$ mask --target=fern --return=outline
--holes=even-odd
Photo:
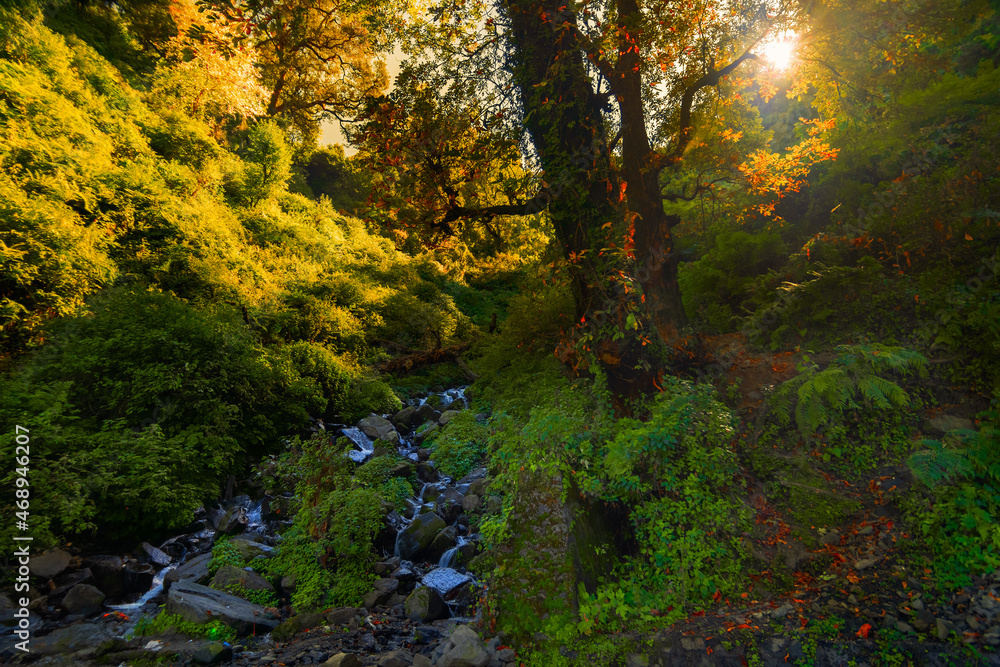
[[[967,451],[953,448],[947,448],[938,440],[924,440],[923,444],[928,448],[915,453],[907,459],[907,464],[916,477],[927,486],[933,487],[943,482],[956,480],[972,473],[973,469]]]
[[[860,409],[862,405],[879,410],[909,407],[910,398],[899,385],[880,375],[884,373],[908,375],[913,371],[926,375],[927,359],[916,352],[898,347],[873,344],[869,345],[844,345],[837,347],[839,354],[827,369],[820,371],[818,365],[806,356],[798,367],[799,375],[782,384],[772,399],[772,406],[780,422],[785,426],[790,422],[793,406],[796,424],[801,434],[808,439],[822,426],[842,418],[845,411]]]

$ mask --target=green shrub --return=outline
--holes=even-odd
[[[217,620],[213,620],[206,623],[197,623],[185,620],[179,615],[169,614],[164,610],[154,617],[146,616],[139,620],[133,630],[135,636],[146,636],[164,633],[177,632],[191,637],[209,639],[214,641],[233,642],[237,639],[236,631]]]
[[[486,427],[477,421],[472,411],[465,410],[459,413],[438,433],[433,436],[432,457],[439,470],[456,480],[463,477],[480,464],[487,451],[488,433]]]

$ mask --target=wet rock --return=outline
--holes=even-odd
[[[228,660],[232,657],[232,649],[227,645],[221,642],[211,642],[202,646],[193,652],[192,657],[195,663],[205,665],[213,665]]]
[[[232,565],[223,565],[212,578],[210,586],[216,590],[229,592],[238,596],[244,591],[266,591],[272,593],[276,593],[275,589],[268,581],[258,574]]]
[[[274,548],[258,542],[243,538],[235,538],[230,540],[229,544],[244,561],[249,561],[260,556],[269,557],[273,554]]]
[[[362,667],[363,664],[356,654],[338,653],[323,663],[324,667]]]
[[[75,586],[79,584],[89,583],[94,584],[91,569],[86,568],[61,575],[54,580],[56,587],[49,594],[49,599],[58,598],[64,595]]]
[[[375,581],[373,585],[373,590],[366,595],[363,600],[363,604],[365,608],[370,610],[387,603],[399,587],[399,580],[392,578],[382,578]]]
[[[149,563],[160,568],[164,567],[170,564],[170,557],[160,549],[151,545],[147,542],[142,542],[134,551],[134,556],[140,562]]]
[[[372,440],[384,439],[388,439],[390,433],[396,433],[394,426],[389,420],[371,413],[369,416],[359,422],[356,427]],[[398,434],[396,436],[398,440]]]
[[[425,586],[415,590],[405,601],[405,615],[411,620],[417,622],[428,622],[444,618],[449,615],[446,603],[440,593],[432,588]]]
[[[474,512],[478,510],[482,503],[480,496],[470,493],[464,496],[462,503],[463,510],[467,512]]]
[[[437,562],[445,552],[453,548],[457,545],[457,535],[455,527],[449,526],[440,531],[435,537],[429,548],[427,556],[429,562]]]
[[[31,557],[29,561],[29,568],[31,573],[36,576],[47,579],[54,577],[62,573],[69,567],[72,557],[69,553],[61,549],[53,549],[37,556]]]
[[[241,506],[235,506],[228,509],[219,520],[217,528],[218,533],[224,535],[233,535],[241,533],[245,531],[249,523],[245,508]]]
[[[396,553],[402,558],[408,560],[414,560],[420,555],[425,552],[439,532],[446,527],[445,521],[435,513],[426,513],[415,517],[409,526],[397,535],[396,546]]]
[[[166,609],[168,613],[181,615],[185,620],[197,623],[206,623],[211,620],[219,620],[236,631],[240,637],[254,632],[268,631],[277,626],[279,622],[275,615],[259,605],[253,604],[235,596],[187,581],[178,581],[172,585],[167,598]]]
[[[125,584],[123,580],[123,562],[120,557],[113,555],[96,555],[88,558],[84,563],[92,573],[94,580],[94,584],[110,599],[117,599],[125,593]]]
[[[414,442],[421,443],[438,431],[440,427],[435,423],[431,423],[430,426],[420,429],[414,436]]]
[[[472,610],[477,598],[478,593],[478,589],[474,583],[470,580],[456,587],[450,591],[444,596],[447,603],[450,603],[455,606],[457,615],[464,615]]]
[[[427,461],[430,457],[431,453],[431,450],[424,448],[418,448],[417,453],[418,461],[423,462]]]
[[[71,589],[66,595],[62,602],[62,608],[66,610],[68,614],[78,614],[86,616],[98,612],[103,606],[105,595],[100,590],[93,586],[86,584],[78,584]]]
[[[416,408],[414,415],[413,424],[422,424],[429,421],[436,422],[440,414],[433,405],[426,403]]]
[[[155,567],[148,563],[140,563],[136,561],[128,561],[124,563],[123,572],[124,576],[123,578],[126,590],[125,595],[139,593],[144,593],[150,589],[157,571]]]
[[[389,455],[395,452],[396,448],[403,442],[398,432],[393,430],[386,433],[385,436],[375,441],[375,455]]]
[[[321,613],[313,613],[299,614],[283,622],[274,629],[271,634],[273,640],[279,642],[286,642],[295,635],[305,630],[317,627],[323,624],[324,619]]]
[[[165,591],[169,591],[169,586],[178,581],[187,580],[200,584],[206,582],[209,577],[208,565],[213,555],[209,552],[195,557],[165,575],[163,586]]]
[[[423,578],[422,582],[425,587],[434,588],[446,597],[450,591],[470,581],[472,577],[462,574],[451,568],[443,567],[439,567],[426,574]]]
[[[426,483],[436,483],[440,479],[438,470],[432,465],[426,462],[422,462],[417,465],[417,473],[418,479]]]
[[[459,410],[450,409],[441,413],[437,421],[440,426],[443,426],[447,424],[460,414]]]

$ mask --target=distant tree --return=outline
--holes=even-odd
[[[305,173],[306,183],[315,195],[324,195],[330,198],[331,202],[336,209],[343,210],[353,214],[366,199],[368,186],[365,177],[359,168],[345,154],[343,146],[334,144],[322,147],[312,152],[302,169]]]

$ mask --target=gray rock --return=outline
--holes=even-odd
[[[457,545],[457,533],[454,526],[448,526],[440,531],[435,537],[428,550],[427,559],[431,562],[438,562],[443,554]]]
[[[212,665],[230,659],[232,655],[232,649],[228,646],[221,642],[211,642],[195,650],[191,657],[196,663],[204,665]]]
[[[704,652],[707,647],[703,638],[695,636],[696,637],[682,637],[681,642],[682,647],[686,650]]]
[[[416,416],[416,407],[412,406],[408,406],[397,412],[393,417],[392,421],[397,428],[408,429],[412,426]]]
[[[470,493],[463,498],[462,503],[463,510],[467,512],[474,512],[478,510],[482,503],[480,496]]]
[[[414,415],[413,424],[421,424],[428,421],[435,421],[440,414],[436,410],[434,406],[426,403],[416,408]]]
[[[413,667],[432,667],[432,662],[430,658],[421,654],[415,654],[413,657]]]
[[[955,430],[970,430],[974,428],[974,424],[971,420],[952,415],[943,415],[929,420],[924,424],[924,431],[932,433],[945,433]]]
[[[277,642],[285,642],[298,633],[318,626],[323,624],[324,620],[322,614],[316,612],[297,615],[283,622],[274,629],[271,633],[272,639]]]
[[[436,590],[446,597],[453,590],[471,581],[471,577],[448,567],[439,567],[425,574],[421,582],[426,586]]]
[[[945,641],[954,628],[953,624],[941,618],[936,618],[936,633],[938,640]]]
[[[29,563],[29,568],[32,574],[39,577],[47,579],[54,577],[60,574],[68,568],[72,557],[68,552],[57,548],[30,558]]]
[[[341,626],[346,625],[354,618],[362,613],[363,609],[354,607],[341,607],[330,611],[326,613],[326,620],[329,625],[334,626]]]
[[[773,619],[776,620],[784,618],[794,611],[794,608],[789,603],[771,611],[769,616]]]
[[[143,542],[134,550],[134,554],[137,560],[155,565],[159,567],[164,567],[170,564],[170,557],[160,549],[151,545],[147,542]]]
[[[245,509],[241,506],[234,506],[227,510],[220,519],[216,529],[218,533],[225,535],[234,535],[245,531],[249,523]]]
[[[862,559],[855,562],[854,565],[855,569],[860,571],[871,567],[876,564],[877,560],[873,558],[871,559]]]
[[[431,423],[429,426],[418,431],[414,436],[414,442],[421,443],[439,430],[439,427],[437,423]]]
[[[362,667],[363,664],[356,654],[338,653],[323,663],[324,667]]]
[[[425,586],[415,590],[405,601],[405,615],[411,620],[417,622],[428,622],[448,617],[447,607],[441,594],[435,589]]]
[[[827,532],[820,538],[820,542],[825,545],[834,545],[839,544],[840,537],[840,533],[837,529],[832,529]]]
[[[122,558],[114,555],[96,555],[88,558],[85,563],[92,573],[95,585],[110,599],[115,599],[125,594],[125,587]]]
[[[444,653],[437,662],[438,667],[485,667],[489,661],[489,656],[485,650],[477,634],[467,626],[463,625],[458,627],[450,637],[449,644],[453,644],[452,648]]]
[[[225,565],[220,568],[212,579],[210,586],[216,590],[229,592],[238,595],[237,591],[241,589],[248,591],[265,591],[276,593],[275,589],[266,579],[254,572],[246,570],[230,565]]]
[[[103,606],[105,596],[100,590],[93,586],[86,584],[78,584],[71,589],[66,595],[62,602],[62,607],[70,614],[80,614],[86,616],[94,613],[100,610]]]
[[[212,557],[212,553],[205,553],[193,558],[177,568],[168,572],[164,577],[164,590],[169,591],[170,586],[177,581],[188,580],[199,584],[204,583],[208,580],[209,576],[208,564]]]
[[[438,533],[446,527],[444,520],[435,513],[424,513],[414,518],[410,525],[398,533],[396,543],[396,553],[402,558],[408,560],[415,560],[428,549]]]
[[[274,548],[267,545],[244,538],[235,538],[229,541],[229,545],[238,553],[239,557],[245,561],[249,561],[261,556],[265,557],[269,557],[273,554]]]
[[[77,623],[56,630],[46,636],[34,638],[31,643],[31,652],[46,655],[56,654],[69,655],[77,651],[90,648],[96,648],[112,637],[112,631],[110,627],[97,623]]]
[[[390,433],[395,433],[395,428],[389,420],[371,413],[369,416],[362,420],[357,424],[357,428],[364,432],[371,440],[386,439]]]
[[[171,586],[167,599],[166,608],[168,613],[177,614],[186,620],[197,623],[205,623],[211,620],[219,620],[236,631],[241,637],[255,631],[264,633],[278,626],[279,620],[273,613],[260,606],[214,589],[187,581],[178,581]]]
[[[895,625],[896,629],[900,632],[905,634],[908,633],[914,633],[915,631],[913,627],[907,623],[903,621],[897,621]]]
[[[379,667],[408,667],[413,664],[413,655],[408,651],[400,649],[385,653],[380,656],[377,665]]]

